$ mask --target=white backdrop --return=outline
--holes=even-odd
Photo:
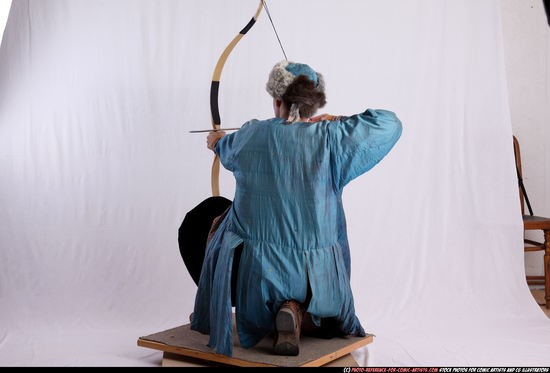
[[[179,257],[176,232],[186,212],[209,195],[211,154],[205,147],[205,136],[188,134],[188,130],[209,128],[209,88],[212,71],[221,51],[254,13],[258,1],[186,0],[14,0],[0,53],[0,365],[158,365],[162,354],[135,346],[138,337],[187,323],[196,288]],[[438,0],[302,1],[279,0],[268,3],[290,59],[308,63],[326,76],[329,102],[325,111],[335,114],[354,114],[369,107],[394,110],[404,123],[404,135],[392,153],[379,166],[347,187],[344,197],[352,255],[352,283],[358,314],[368,332],[378,335],[372,345],[354,354],[361,365],[550,365],[550,323],[530,295],[524,279],[521,219],[516,185],[503,58],[499,6],[497,0],[443,1]],[[264,89],[269,70],[282,56],[265,13],[229,58],[221,83],[221,115],[226,126],[238,126],[248,119],[272,117],[271,100]],[[224,194],[231,198],[234,187],[231,174],[224,172],[221,183]]]

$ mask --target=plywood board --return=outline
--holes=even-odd
[[[183,355],[179,355],[167,352],[163,352],[162,367],[225,367],[229,366],[224,364],[211,362],[204,360],[192,358]],[[342,357],[323,365],[323,367],[358,367],[358,364],[351,354],[348,354]]]
[[[234,333],[234,349],[232,358],[221,355],[215,354],[213,350],[207,346],[209,336],[190,330],[190,324],[138,338],[138,346],[154,349],[170,353],[227,365],[246,366],[322,366],[342,357],[359,348],[373,342],[373,334],[362,337],[349,336],[330,339],[322,339],[304,336],[301,339],[299,356],[280,356],[272,354],[273,339],[270,335],[251,348],[245,349],[240,346],[236,333]]]

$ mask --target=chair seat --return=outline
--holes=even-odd
[[[539,230],[550,229],[550,218],[534,216],[527,215],[523,215],[524,228],[527,230]]]

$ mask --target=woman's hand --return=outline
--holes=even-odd
[[[217,141],[221,138],[226,135],[226,132],[222,131],[211,131],[208,136],[207,139],[207,146],[210,150],[214,151],[214,147]]]
[[[313,123],[327,120],[330,121],[336,121],[341,119],[342,118],[341,116],[337,116],[326,114],[322,114],[315,117],[311,118],[310,118],[309,122],[311,122]]]

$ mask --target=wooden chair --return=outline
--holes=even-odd
[[[525,251],[545,251],[544,260],[544,276],[525,276],[529,285],[545,284],[545,294],[546,308],[550,309],[550,218],[534,216],[523,185],[521,159],[519,143],[515,136],[513,139],[514,144],[515,160],[517,169],[522,217],[523,215],[524,230],[542,230],[544,234],[544,243],[540,243],[529,239],[524,239],[525,244],[529,245],[524,248]],[[527,202],[530,214],[525,216],[524,205]]]

